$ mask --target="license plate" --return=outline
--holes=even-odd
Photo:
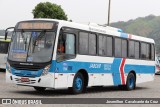
[[[29,82],[30,81],[29,78],[21,78],[21,82]]]

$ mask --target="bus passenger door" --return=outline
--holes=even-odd
[[[73,73],[73,63],[70,61],[68,60],[75,58],[75,35],[70,33],[61,33],[59,37],[57,51],[57,59],[56,57],[57,61],[56,66],[57,72],[55,74],[56,79],[55,80],[55,87],[59,87],[57,88],[64,87],[68,87],[68,84],[72,84],[73,81],[71,81],[70,76],[71,73]]]

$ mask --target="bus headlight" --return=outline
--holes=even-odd
[[[47,65],[44,69],[42,73],[42,76],[47,75],[50,68],[50,65]]]
[[[6,68],[9,73],[11,73],[11,68],[9,63],[7,61],[6,66]]]

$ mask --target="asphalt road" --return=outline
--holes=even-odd
[[[22,86],[18,86],[14,84],[9,84],[5,82],[5,73],[4,71],[0,71],[0,98],[160,98],[160,75],[156,75],[154,81],[146,83],[138,84],[136,89],[132,91],[126,91],[122,90],[117,87],[100,87],[88,88],[86,93],[84,93],[77,95],[72,95],[65,89],[55,90],[51,89],[47,89],[45,92],[41,93],[37,92],[31,87]],[[68,106],[70,107],[75,105],[57,105],[60,106]],[[90,105],[83,105],[86,106],[92,106]],[[95,106],[99,106],[97,105],[94,105],[91,107]],[[117,105],[112,105],[113,107]],[[81,105],[77,105],[79,106],[81,107]],[[151,106],[153,105],[149,105],[147,106]],[[47,105],[50,106],[52,105]],[[125,106],[124,104],[123,107]],[[102,104],[101,106],[103,106]],[[139,106],[141,106],[140,104]],[[154,106],[156,106],[155,104]]]

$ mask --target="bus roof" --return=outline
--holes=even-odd
[[[54,21],[59,22],[59,27],[64,27],[62,26],[66,27],[70,27],[72,28],[79,29],[83,30],[90,31],[103,34],[111,35],[117,37],[125,38],[139,41],[147,42],[151,43],[155,43],[153,39],[145,37],[135,35],[126,33],[124,33],[120,31],[121,29],[111,27],[107,26],[108,27],[98,26],[94,26],[90,24],[91,25],[76,23],[77,22],[72,22],[61,20],[53,19],[49,19],[37,18],[39,19],[25,20],[26,21],[32,21],[36,20],[45,21]]]

